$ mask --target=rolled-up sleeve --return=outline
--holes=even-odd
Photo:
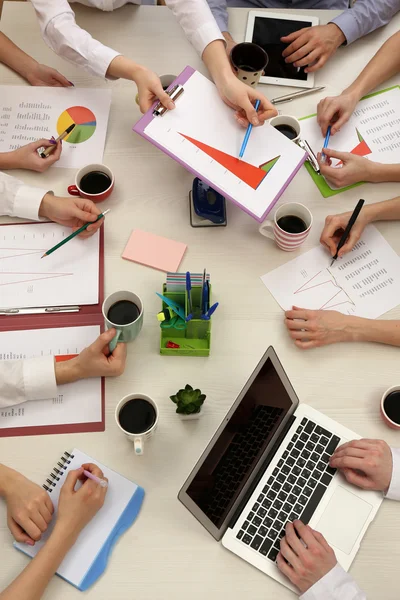
[[[392,476],[390,486],[386,495],[387,498],[390,499],[400,501],[400,448],[391,448],[393,465],[392,468]]]
[[[332,20],[331,22],[337,25],[342,31],[348,44],[387,24],[391,19],[400,9],[400,0],[357,0],[352,8],[346,10],[340,15]]]
[[[212,42],[219,39],[224,41],[221,31],[206,1],[207,0],[166,0],[166,4],[172,11],[185,33],[188,39],[199,54],[201,56],[208,45]]]
[[[32,400],[45,399],[53,398],[57,396],[57,389],[53,356],[44,357],[22,360],[0,361],[0,408],[8,407]]]
[[[4,215],[13,216],[34,220],[39,220],[39,210],[41,202],[48,190],[27,186],[20,180],[0,172],[0,214]]]
[[[84,69],[93,75],[105,78],[109,65],[120,53],[106,46],[94,39],[91,35],[76,24],[75,15],[67,0],[32,0],[39,22],[43,38],[47,45],[58,55],[72,63]]]

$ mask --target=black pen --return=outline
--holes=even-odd
[[[347,226],[344,231],[344,232],[338,244],[336,253],[333,258],[330,266],[332,266],[338,257],[338,253],[345,243],[356,220],[363,206],[365,201],[362,199],[360,199],[355,208],[351,216]]]
[[[47,158],[55,149],[58,142],[63,140],[75,127],[75,124],[73,123],[56,139],[53,145],[49,146],[39,154],[43,158]]]

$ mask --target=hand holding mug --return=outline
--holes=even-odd
[[[139,334],[142,328],[144,312],[142,300],[135,294],[129,291],[120,291],[112,294],[104,300],[102,308],[103,315],[107,329],[114,328],[117,332],[109,344],[110,353],[114,352],[118,342],[129,342],[134,340]]]

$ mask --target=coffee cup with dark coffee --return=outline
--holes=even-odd
[[[142,328],[144,312],[142,300],[135,293],[128,291],[119,291],[110,295],[104,300],[102,308],[103,315],[107,329],[116,328],[116,334],[109,345],[110,352],[113,352],[118,342],[123,342],[125,343],[133,341],[139,334]]]
[[[395,429],[400,429],[400,385],[396,385],[388,389],[383,395],[381,401],[381,415],[384,421],[390,428]]]
[[[258,230],[261,234],[274,240],[279,248],[286,251],[293,251],[300,247],[308,236],[312,225],[313,218],[311,213],[308,208],[299,203],[287,203],[278,208],[274,216],[274,221],[266,220]]]
[[[144,453],[144,442],[154,435],[158,424],[159,412],[157,405],[149,396],[142,394],[131,394],[126,396],[118,403],[115,413],[115,417],[117,425],[130,441],[134,442],[135,455],[141,455]]]
[[[243,42],[235,45],[232,49],[230,55],[230,59],[233,69],[237,76],[242,82],[251,87],[256,87],[269,61],[267,53],[259,45],[249,42]]]
[[[269,121],[270,125],[276,129],[283,135],[293,142],[297,143],[300,138],[301,129],[300,126],[300,122],[294,117],[287,115],[281,115],[274,117]]]
[[[89,199],[95,202],[100,202],[109,197],[113,190],[114,186],[114,176],[111,170],[106,165],[98,164],[91,164],[80,169],[77,173],[75,179],[75,184],[68,187],[68,193],[74,196],[78,196]]]

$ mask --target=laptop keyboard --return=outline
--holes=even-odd
[[[272,561],[275,561],[280,548],[280,542],[284,535],[287,522],[299,519],[305,524],[309,522],[337,470],[329,468],[329,459],[339,443],[339,438],[307,418],[303,418],[276,467],[256,500],[236,536],[241,541]]]

